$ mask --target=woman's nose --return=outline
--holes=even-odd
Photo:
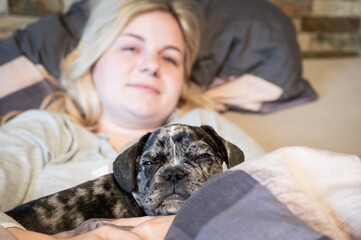
[[[158,77],[160,73],[160,65],[158,56],[155,54],[149,54],[145,56],[140,65],[140,71],[144,73],[148,74],[154,77]]]

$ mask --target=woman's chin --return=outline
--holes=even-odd
[[[164,121],[174,110],[177,106],[171,107],[169,106],[171,105],[164,104],[157,102],[149,103],[143,102],[143,104],[139,104],[135,106],[130,107],[131,111],[137,116],[145,118],[145,117],[150,118],[156,118]]]
[[[133,121],[129,124],[135,123],[142,124],[146,127],[150,128],[154,127],[158,127],[164,124],[164,122],[173,111],[171,110],[166,111],[161,107],[150,106],[146,107],[141,107],[129,109],[129,112],[131,116],[128,116],[133,120],[129,119],[129,121]]]

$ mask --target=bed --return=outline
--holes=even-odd
[[[247,132],[267,150],[268,154],[259,158],[250,160],[214,178],[201,188],[182,208],[168,234],[166,239],[361,239],[361,158],[357,155],[361,148],[361,119],[359,113],[348,112],[345,119],[353,123],[346,126],[347,132],[334,130],[337,136],[330,140],[330,127],[338,123],[332,115],[333,111],[327,107],[343,101],[326,97],[328,93],[320,82],[307,80],[303,71],[303,63],[293,24],[283,13],[270,3],[262,0],[198,0],[203,7],[204,15],[201,49],[193,70],[191,79],[192,83],[217,102],[220,110],[227,117]],[[88,13],[87,0],[82,0],[73,5],[65,15],[53,13],[18,31],[0,43],[0,117],[13,110],[25,110],[39,107],[40,103],[45,96],[57,88],[52,82],[60,78],[59,61],[77,44]],[[360,89],[359,80],[347,89]],[[315,126],[315,118],[321,111],[326,111],[318,121]],[[343,111],[348,102],[338,106]],[[288,147],[291,145],[304,145],[301,147]],[[338,142],[343,142],[342,147],[338,147]],[[48,34],[49,27],[53,33]]]

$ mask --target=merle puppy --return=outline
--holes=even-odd
[[[52,234],[76,228],[84,221],[91,218],[115,218],[132,217],[148,215],[160,215],[175,214],[186,200],[207,180],[213,176],[223,171],[223,164],[231,167],[244,161],[243,152],[236,146],[220,137],[210,126],[204,126],[198,127],[180,124],[175,124],[160,128],[143,136],[140,140],[117,157],[113,165],[113,173],[60,192],[30,202],[19,206],[6,213],[15,219],[27,229],[48,234]]]

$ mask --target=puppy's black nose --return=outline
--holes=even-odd
[[[182,179],[186,174],[182,169],[178,168],[168,168],[163,172],[163,176],[165,180],[169,181],[176,182]]]

